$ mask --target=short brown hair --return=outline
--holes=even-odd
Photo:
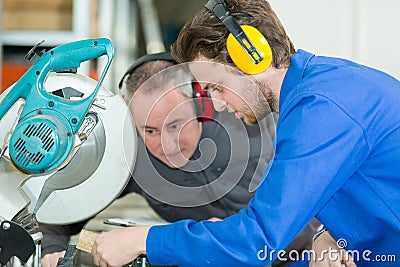
[[[171,47],[171,54],[179,63],[192,61],[200,55],[220,63],[226,63],[232,66],[235,66],[228,53],[225,44],[230,31],[212,14],[205,8],[193,16],[184,26],[180,32],[176,42]],[[287,35],[284,28],[268,2],[265,0],[225,0],[226,4],[232,15],[240,25],[250,25],[256,27],[266,38],[271,47],[273,58],[272,65],[276,68],[288,67],[290,64],[290,57],[295,53],[295,49],[290,39]]]
[[[155,60],[153,61],[146,62],[132,71],[129,75],[125,82],[126,86],[126,100],[129,102],[134,94],[141,86],[143,84],[148,80],[154,75],[174,65],[174,63],[168,61],[162,60]]]
[[[150,94],[154,93],[155,91],[164,90],[168,85],[172,88],[176,87],[182,95],[188,98],[193,98],[193,94],[192,83],[195,79],[185,65],[177,65],[174,63],[160,59],[161,60],[148,61],[133,70],[127,78],[125,82],[126,94],[125,99],[128,104],[136,92],[140,89],[145,93]],[[148,82],[145,86],[141,86],[147,82]]]

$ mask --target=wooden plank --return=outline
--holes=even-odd
[[[36,10],[30,10],[26,11],[22,10],[3,10],[3,15],[2,19],[3,23],[3,30],[25,30],[48,31],[72,31],[72,12],[49,12],[48,10],[40,9]]]
[[[68,10],[72,10],[73,2],[73,0],[3,0],[3,9],[40,9],[63,10],[67,9]]]
[[[79,249],[86,252],[91,253],[92,248],[95,240],[98,235],[98,233],[96,233],[83,229],[80,234],[77,246],[77,249]]]

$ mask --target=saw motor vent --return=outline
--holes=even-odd
[[[23,136],[19,137],[14,146],[17,155],[15,159],[22,166],[27,168],[28,164],[39,165],[45,156],[47,154],[48,154],[55,143],[54,131],[47,125],[42,122],[38,124],[29,124],[23,132]]]
[[[37,116],[19,123],[15,129],[11,138],[9,147],[10,149],[10,156],[16,166],[23,171],[29,173],[43,173],[49,171],[56,162],[62,162],[69,153],[67,145],[68,143],[60,137],[67,137],[67,133],[64,127],[53,118],[48,116]]]

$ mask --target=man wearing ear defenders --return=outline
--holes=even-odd
[[[247,208],[219,222],[185,220],[166,226],[141,227],[129,229],[129,237],[123,244],[129,247],[124,255],[115,253],[119,248],[106,246],[111,239],[122,237],[122,232],[104,233],[97,238],[92,254],[102,267],[102,260],[111,265],[119,265],[133,259],[140,254],[146,254],[152,264],[190,266],[267,266],[278,256],[276,252],[285,247],[314,216],[324,224],[335,239],[341,240],[346,249],[356,252],[354,259],[358,266],[397,266],[400,259],[399,241],[400,233],[400,82],[387,74],[343,59],[316,56],[303,50],[296,50],[267,0],[209,0],[204,9],[199,12],[184,26],[172,48],[173,57],[179,62],[192,62],[188,65],[196,78],[210,92],[217,110],[227,109],[234,112],[250,124],[259,122],[272,111],[279,112],[276,137],[276,151],[270,167]]]
[[[120,88],[124,89],[125,98],[132,112],[139,135],[138,155],[133,175],[123,194],[134,192],[141,194],[161,217],[170,222],[188,218],[196,220],[223,218],[235,214],[241,209],[246,207],[261,179],[263,170],[273,155],[272,139],[275,133],[275,122],[272,114],[261,122],[258,127],[249,127],[232,115],[225,112],[214,114],[214,109],[211,101],[191,75],[183,67],[177,66],[168,52],[140,57],[133,63],[120,82]],[[42,261],[42,267],[56,266],[59,257],[64,255],[69,236],[79,232],[86,222],[73,225],[61,226],[41,226],[44,237],[42,244],[44,257]],[[301,252],[306,249],[310,249],[312,237],[319,223],[314,220],[287,249]],[[273,266],[284,266],[289,263],[276,261]]]

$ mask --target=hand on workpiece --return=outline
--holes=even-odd
[[[345,249],[338,246],[338,242],[333,238],[329,231],[325,231],[316,238],[313,244],[312,249],[315,253],[315,258],[311,257],[310,263],[309,267],[339,267],[343,266],[350,267],[357,267],[351,256]]]
[[[115,230],[108,232],[104,232],[98,235],[94,243],[91,253],[94,258],[94,264],[101,267],[108,266],[121,266],[130,263],[140,255],[146,254],[146,240],[148,232],[151,226],[141,226],[139,227],[131,227]]]
[[[56,252],[49,254],[45,255],[41,260],[41,266],[44,267],[56,267],[59,259],[60,258],[64,257],[66,251],[65,250],[60,252]]]

